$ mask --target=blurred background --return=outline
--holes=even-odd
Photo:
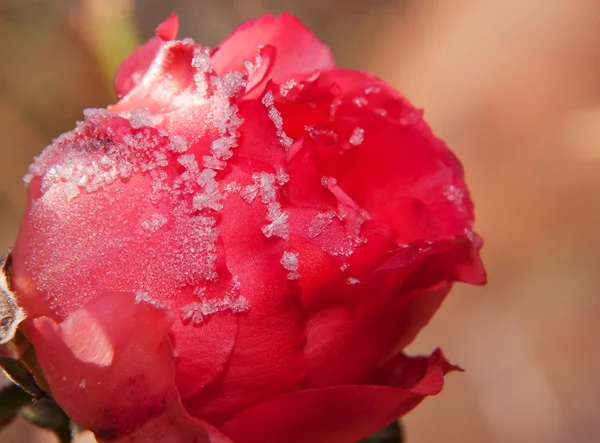
[[[483,255],[490,278],[486,288],[457,287],[431,323],[409,350],[426,353],[440,345],[452,361],[467,369],[463,374],[451,374],[441,395],[427,400],[404,419],[408,443],[597,443],[600,439],[600,181],[600,1],[592,0],[76,0],[0,0],[0,250],[5,250],[13,241],[26,200],[21,178],[31,160],[57,135],[72,128],[85,107],[106,107],[114,98],[110,80],[121,59],[135,46],[153,34],[155,26],[175,8],[181,19],[180,34],[214,47],[238,24],[266,12],[292,11],[331,47],[341,66],[372,71],[402,91],[417,107],[424,108],[426,120],[462,159],[476,206],[477,229],[486,239]],[[50,435],[18,422],[0,434],[1,443],[37,443],[53,441]]]

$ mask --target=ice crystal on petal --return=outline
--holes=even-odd
[[[281,265],[288,271],[288,279],[293,280],[298,278],[301,276],[298,272],[299,266],[299,262],[297,253],[288,251],[284,251],[283,255],[280,261]]]
[[[269,107],[273,106],[274,102],[274,98],[272,93],[273,92],[269,91],[263,96],[262,101],[263,105],[267,107]]]
[[[285,132],[283,129],[283,120],[281,115],[274,105],[274,97],[272,92],[269,91],[263,96],[262,101],[263,105],[268,108],[268,116],[272,121],[276,129],[276,134],[279,138],[279,142],[286,150],[292,145],[293,141]]]
[[[381,92],[381,87],[379,86],[371,86],[365,89],[365,93],[366,95],[370,95],[377,94]]]
[[[150,218],[142,221],[141,224],[142,228],[151,233],[154,233],[167,223],[168,219],[164,214],[159,213],[155,213],[150,216]]]
[[[185,137],[177,135],[173,135],[170,140],[170,142],[167,146],[168,149],[176,153],[183,153],[187,151],[188,147]]]
[[[280,87],[280,92],[281,96],[286,97],[289,93],[296,85],[296,81],[294,79],[290,79],[283,83]]]
[[[354,104],[358,107],[362,107],[368,105],[368,102],[366,98],[361,96],[359,97],[357,97],[352,100]]]
[[[205,168],[207,168],[215,170],[224,170],[226,167],[227,163],[214,157],[210,156],[203,156],[202,163]]]
[[[242,199],[248,203],[252,203],[258,194],[259,188],[258,184],[254,184],[244,187],[240,192],[240,196],[241,194]]]
[[[282,168],[281,167],[278,171],[276,176],[277,182],[280,186],[282,186],[289,181],[290,177],[288,173]]]
[[[152,126],[153,123],[150,117],[149,110],[147,109],[133,109],[130,114],[130,121],[131,127],[137,129],[146,126]]]
[[[270,202],[267,207],[267,219],[270,223],[262,227],[262,231],[266,237],[276,236],[289,241],[289,229],[287,220],[289,215],[286,211],[282,211],[280,203],[276,202]]]
[[[204,188],[202,193],[196,194],[193,199],[193,205],[194,209],[201,210],[207,208],[209,208],[219,212],[223,207],[221,201],[223,197],[219,191],[218,183],[215,179],[216,173],[214,170],[208,169],[204,169],[198,177],[198,184]]]
[[[355,146],[357,146],[363,143],[364,139],[364,129],[359,127],[356,127],[353,132],[349,140],[349,143]]]
[[[249,310],[249,304],[247,299],[239,294],[239,283],[234,288],[224,295],[223,298],[203,298],[198,302],[193,302],[181,307],[181,319],[184,321],[190,321],[197,325],[203,323],[208,316],[221,312],[226,312],[239,313]]]
[[[323,233],[327,226],[329,226],[337,215],[335,211],[331,210],[324,213],[320,213],[315,216],[311,221],[308,226],[308,230],[309,238],[313,239]]]
[[[169,307],[167,304],[160,301],[150,296],[145,292],[141,291],[137,291],[135,295],[135,303],[137,304],[142,303],[144,302],[149,304],[156,308],[160,309],[164,309]]]
[[[244,65],[248,73],[249,77],[252,77],[257,70],[258,69],[259,69],[262,63],[262,58],[260,54],[257,54],[256,58],[254,63],[248,60],[244,60]]]

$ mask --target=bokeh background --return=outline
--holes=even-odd
[[[465,373],[450,375],[443,393],[428,400],[404,419],[408,443],[597,443],[600,439],[600,155],[600,2],[596,0],[21,0],[0,0],[0,250],[8,248],[15,236],[26,198],[21,178],[31,160],[54,137],[71,128],[86,107],[104,107],[114,99],[110,79],[120,61],[134,46],[152,35],[155,26],[175,8],[181,16],[181,34],[214,47],[238,24],[266,12],[292,11],[330,45],[341,65],[371,71],[393,84],[421,109],[432,127],[462,159],[476,205],[477,229],[486,239],[483,255],[490,277],[486,288],[457,287],[429,326],[412,346],[412,352],[428,352],[441,345],[450,359],[467,369]],[[50,435],[18,422],[0,434],[1,443],[37,443],[53,441]]]

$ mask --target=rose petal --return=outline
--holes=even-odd
[[[228,269],[240,284],[240,293],[248,302],[250,310],[240,316],[238,338],[226,368],[222,375],[206,388],[193,397],[184,399],[185,406],[191,414],[217,424],[231,416],[240,409],[299,387],[305,372],[304,347],[304,322],[300,301],[300,289],[295,282],[288,280],[286,271],[280,263],[284,251],[289,247],[286,241],[277,237],[266,238],[260,227],[266,223],[266,209],[259,196],[250,204],[244,201],[238,193],[232,193],[225,200],[220,227],[223,237]],[[228,179],[240,183],[250,178],[235,166]]]
[[[171,110],[183,107],[190,104],[191,95],[196,89],[196,84],[193,76],[198,72],[192,65],[195,46],[193,42],[169,41],[158,48],[158,50],[144,74],[128,91],[118,103],[109,107],[111,111],[116,113],[130,111],[134,109],[145,109],[152,114],[163,114]],[[129,74],[128,69],[123,75]]]
[[[148,70],[152,62],[156,57],[160,49],[165,41],[174,40],[176,36],[178,28],[178,15],[173,11],[170,16],[157,27],[156,34],[157,36],[150,39],[145,43],[133,51],[120,65],[115,76],[114,83],[116,93],[119,98],[123,97],[137,85]]]
[[[344,93],[340,99],[332,123],[343,149],[338,146],[321,146],[319,158],[323,173],[336,178],[340,187],[375,219],[394,227],[398,233],[396,240],[401,243],[410,243],[416,240],[429,240],[446,239],[464,235],[465,229],[472,227],[473,207],[464,180],[462,167],[456,158],[447,148],[441,140],[437,139],[412,105],[384,84],[366,76],[362,85]],[[376,105],[391,108],[386,112],[398,114],[397,119],[387,118],[375,112]]]
[[[118,98],[121,98],[131,91],[141,80],[148,70],[163,44],[163,41],[157,37],[153,37],[132,52],[121,64],[117,70],[114,80],[115,91]]]
[[[173,358],[168,336],[173,319],[171,315],[144,302],[136,303],[134,294],[126,293],[104,294],[72,314],[59,324],[46,317],[35,318],[32,338],[39,364],[57,402],[75,422],[93,431],[100,441],[175,442],[182,436],[189,441],[210,442],[209,434],[202,423],[187,416],[182,408],[174,382]]]
[[[175,40],[178,31],[179,25],[179,19],[177,14],[173,11],[167,19],[159,24],[156,30],[156,36],[165,41]]]
[[[423,358],[411,359],[403,362],[403,369],[389,386],[361,385],[340,386],[318,389],[302,390],[287,394],[251,407],[237,415],[224,424],[221,428],[238,443],[306,443],[345,443],[359,440],[370,435],[411,410],[427,396],[438,394],[443,385],[443,375],[453,368],[443,358],[439,352],[435,352],[423,365]],[[269,426],[263,425],[267,416]],[[405,374],[410,380],[403,380]]]
[[[329,69],[335,67],[335,62],[328,47],[319,41],[300,21],[290,14],[284,13],[277,17],[265,15],[255,21],[247,22],[235,30],[219,47],[212,57],[213,67],[219,73],[230,71],[240,71],[244,69],[243,60],[253,61],[257,50],[260,46],[273,45],[277,50],[277,56],[272,69],[268,77],[278,82],[290,76],[322,69]]]

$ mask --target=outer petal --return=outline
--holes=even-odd
[[[117,71],[114,80],[114,85],[117,96],[121,98],[134,88],[139,83],[158,53],[164,42],[159,37],[154,37],[136,49],[122,62]]]
[[[45,316],[34,320],[33,339],[39,363],[55,399],[75,422],[92,430],[101,441],[170,442],[189,441],[210,442],[209,433],[202,423],[187,416],[181,405],[174,381],[173,356],[167,335],[173,320],[169,314],[144,302],[136,303],[134,294],[117,293],[103,295],[69,316],[60,325]]]
[[[137,85],[148,70],[152,62],[156,57],[160,49],[163,45],[163,41],[173,40],[177,34],[178,24],[178,18],[176,14],[172,13],[169,18],[160,24],[157,28],[156,32],[157,36],[152,38],[131,53],[122,63],[119,67],[115,76],[114,83],[117,96],[121,98]]]
[[[394,227],[398,233],[396,240],[401,243],[410,243],[416,240],[429,240],[446,239],[464,235],[466,229],[471,229],[473,220],[473,207],[464,180],[462,167],[456,158],[441,141],[433,135],[418,110],[381,81],[365,76],[363,84],[343,94],[337,102],[331,123],[340,143],[336,146],[321,146],[320,159],[323,173],[336,178],[340,186],[360,205],[367,209],[373,218]]]
[[[240,284],[241,295],[248,301],[249,311],[239,316],[239,331],[235,346],[223,374],[195,396],[183,399],[185,406],[192,415],[208,420],[217,425],[243,408],[299,387],[306,370],[303,351],[305,340],[304,320],[301,309],[300,289],[296,283],[287,279],[287,273],[280,263],[281,257],[287,246],[287,241],[276,237],[266,238],[259,227],[265,224],[266,208],[258,196],[251,205],[243,200],[238,193],[232,193],[224,203],[220,228],[223,237],[228,269]],[[240,184],[249,179],[239,168],[235,167],[228,179]]]
[[[363,385],[353,385],[296,391],[252,407],[237,415],[223,425],[222,429],[238,443],[345,443],[358,440],[371,434],[414,408],[424,397],[439,393],[443,385],[443,375],[454,368],[446,362],[441,353],[437,352],[427,359],[418,358],[403,360],[401,370],[396,371],[388,370],[386,374],[393,373],[394,379],[384,378],[394,383],[387,386]],[[269,418],[265,427],[265,417]]]
[[[269,77],[277,82],[293,75],[324,69],[330,69],[335,67],[335,62],[329,48],[318,40],[300,21],[290,14],[284,13],[277,17],[265,15],[255,21],[248,22],[242,25],[227,38],[213,55],[212,60],[214,69],[220,73],[231,71],[242,71],[244,67],[243,60],[253,61],[259,46],[273,45],[278,52]]]

